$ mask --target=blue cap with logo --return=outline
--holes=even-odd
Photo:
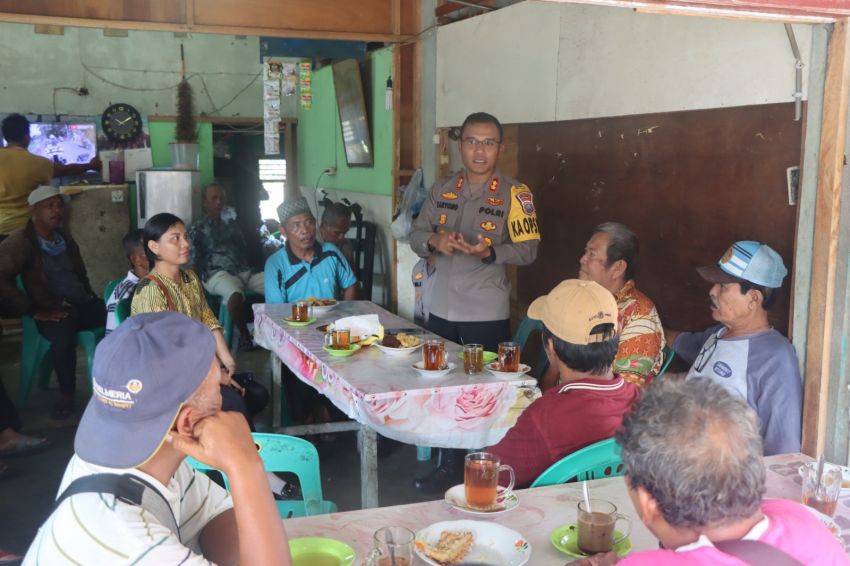
[[[132,468],[141,465],[156,453],[172,426],[179,410],[187,399],[198,389],[208,374],[215,355],[215,341],[208,327],[180,313],[168,311],[136,315],[126,320],[97,346],[93,362],[92,381],[93,394],[85,410],[75,437],[75,453],[88,463],[115,468]]]
[[[699,275],[707,281],[714,283],[739,283],[743,280],[758,285],[769,288],[779,288],[788,272],[780,255],[768,245],[755,241],[737,241],[724,254],[716,265],[706,266],[698,268]]]

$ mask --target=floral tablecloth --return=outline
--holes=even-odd
[[[347,358],[333,357],[322,349],[324,336],[316,327],[347,316],[375,313],[385,329],[414,328],[413,324],[368,301],[343,301],[332,310],[317,316],[316,322],[304,327],[290,327],[282,320],[291,314],[290,304],[254,304],[255,321],[254,338],[259,345],[274,352],[298,377],[326,396],[349,417],[387,437],[413,445],[456,448],[480,448],[496,444],[515,423],[519,415],[540,393],[535,380],[529,376],[512,380],[498,379],[487,372],[476,375],[464,374],[462,361],[458,356],[461,346],[446,342],[447,358],[456,364],[455,370],[441,378],[423,378],[410,366],[422,357],[418,351],[406,356],[388,355],[373,347],[366,347]],[[422,330],[424,339],[433,336]]]

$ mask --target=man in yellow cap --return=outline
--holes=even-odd
[[[548,467],[562,458],[586,446],[613,436],[640,391],[638,386],[625,380],[612,370],[612,366],[618,347],[618,310],[616,301],[609,291],[593,281],[565,280],[548,294],[535,300],[528,309],[528,317],[543,321],[542,341],[550,364],[557,369],[561,385],[548,391],[525,410],[503,439],[489,450],[516,471],[516,487],[527,487]]]

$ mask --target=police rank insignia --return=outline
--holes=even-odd
[[[483,240],[486,244],[488,247],[492,247],[492,239],[488,237],[484,237]]]
[[[458,195],[454,192],[452,192],[448,191],[450,192],[445,192],[441,194],[441,197],[448,200],[454,200],[458,198]]]
[[[423,273],[419,272],[415,274],[415,279],[420,280],[423,278]]]
[[[499,183],[498,178],[494,177],[490,182],[489,191],[494,193],[498,191],[498,189]]]
[[[438,221],[439,224],[442,225],[446,224],[447,220],[447,215],[445,214],[440,214]]]
[[[494,231],[497,227],[495,223],[491,221],[486,221],[481,223],[480,224],[480,228],[484,230],[490,232]]]
[[[492,206],[501,206],[504,202],[504,200],[499,198],[492,197],[488,197],[487,199],[487,203]]]

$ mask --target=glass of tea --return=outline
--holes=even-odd
[[[331,348],[338,350],[345,350],[349,349],[350,343],[350,330],[347,328],[334,328],[331,332]]]
[[[482,372],[483,368],[483,355],[484,349],[482,344],[465,344],[463,348],[464,371],[468,374],[477,374]]]
[[[309,320],[309,304],[305,301],[299,301],[292,304],[292,313],[291,317],[293,321],[300,322],[305,322]]]
[[[409,566],[413,564],[414,540],[415,536],[413,532],[405,527],[395,526],[387,526],[376,531],[373,536],[373,549],[366,561],[366,566]]]
[[[429,371],[440,370],[445,367],[445,345],[443,341],[439,340],[426,340],[423,345],[423,361],[424,369]]]
[[[466,454],[464,465],[464,489],[467,506],[471,508],[484,510],[491,509],[506,498],[512,491],[515,481],[515,476],[513,468],[507,465],[500,465],[500,460],[496,455],[484,452]],[[499,474],[503,471],[507,471],[510,477],[508,485],[501,493],[498,492]]]
[[[520,347],[518,343],[514,342],[503,342],[498,345],[498,355],[500,370],[504,372],[518,372],[520,363]]]
[[[817,472],[818,462],[812,461],[800,466],[799,472],[802,477],[802,503],[813,508],[830,517],[835,514],[843,480],[841,466],[829,463],[824,463],[822,476],[819,485]]]
[[[585,501],[578,502],[577,524],[579,549],[586,554],[592,554],[612,551],[614,546],[629,536],[632,521],[627,517],[618,513],[615,505],[607,501],[595,499],[590,499],[589,511]],[[627,522],[625,533],[615,539],[615,524],[619,519]]]

